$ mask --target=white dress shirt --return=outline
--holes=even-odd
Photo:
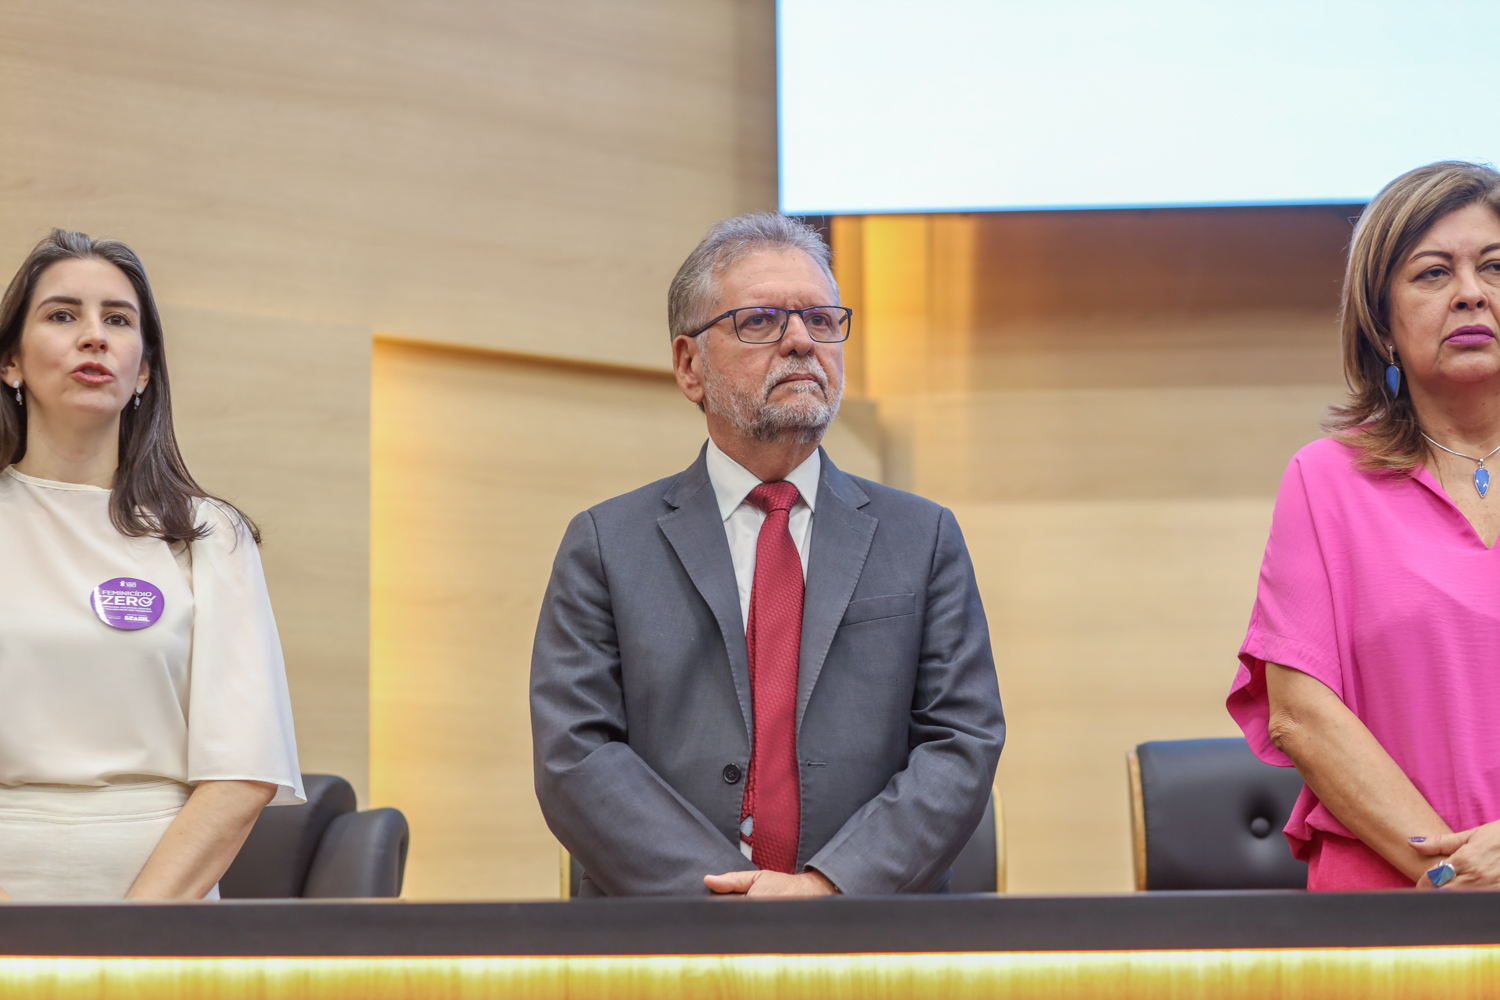
[[[767,514],[747,500],[748,494],[762,483],[760,479],[724,453],[710,439],[707,446],[707,468],[724,524],[736,578],[743,624],[748,625],[748,614],[755,567],[759,532]],[[805,581],[808,562],[808,544],[821,468],[819,452],[815,451],[784,480],[797,487],[801,497],[790,511],[788,528],[799,555]]]
[[[759,478],[728,456],[710,439],[707,446],[706,463],[724,524],[737,584],[743,623],[748,627],[748,615],[756,561],[758,537],[767,514],[746,499],[749,493],[762,482]],[[788,529],[799,555],[805,582],[808,562],[808,545],[821,469],[820,453],[815,451],[785,478],[799,490],[800,498],[790,511]],[[751,846],[741,838],[740,850],[748,858],[752,855]]]

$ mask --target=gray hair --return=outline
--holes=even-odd
[[[670,285],[668,300],[668,320],[671,339],[690,334],[709,321],[717,311],[721,300],[717,280],[730,267],[755,253],[782,250],[802,251],[819,267],[835,298],[829,305],[839,305],[839,289],[831,268],[831,252],[819,232],[803,221],[773,212],[756,212],[718,222],[682,264]]]

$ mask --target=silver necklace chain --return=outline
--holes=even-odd
[[[1423,432],[1419,432],[1431,444],[1450,454],[1476,462],[1477,466],[1482,467],[1484,462],[1500,451],[1500,445],[1482,458],[1477,458],[1461,453],[1442,445]]]

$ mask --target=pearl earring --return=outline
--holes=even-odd
[[[138,409],[140,405],[140,397],[144,390],[144,386],[138,386],[135,391],[134,407]]]
[[[18,405],[24,406],[24,402],[22,394],[20,390],[21,381],[18,379],[13,381],[13,387],[15,390],[15,399]]]

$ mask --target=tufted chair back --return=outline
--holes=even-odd
[[[1299,889],[1306,887],[1307,865],[1294,859],[1282,830],[1304,785],[1297,771],[1260,762],[1243,738],[1227,738],[1145,742],[1128,755],[1131,789],[1136,888],[1140,890]]]

